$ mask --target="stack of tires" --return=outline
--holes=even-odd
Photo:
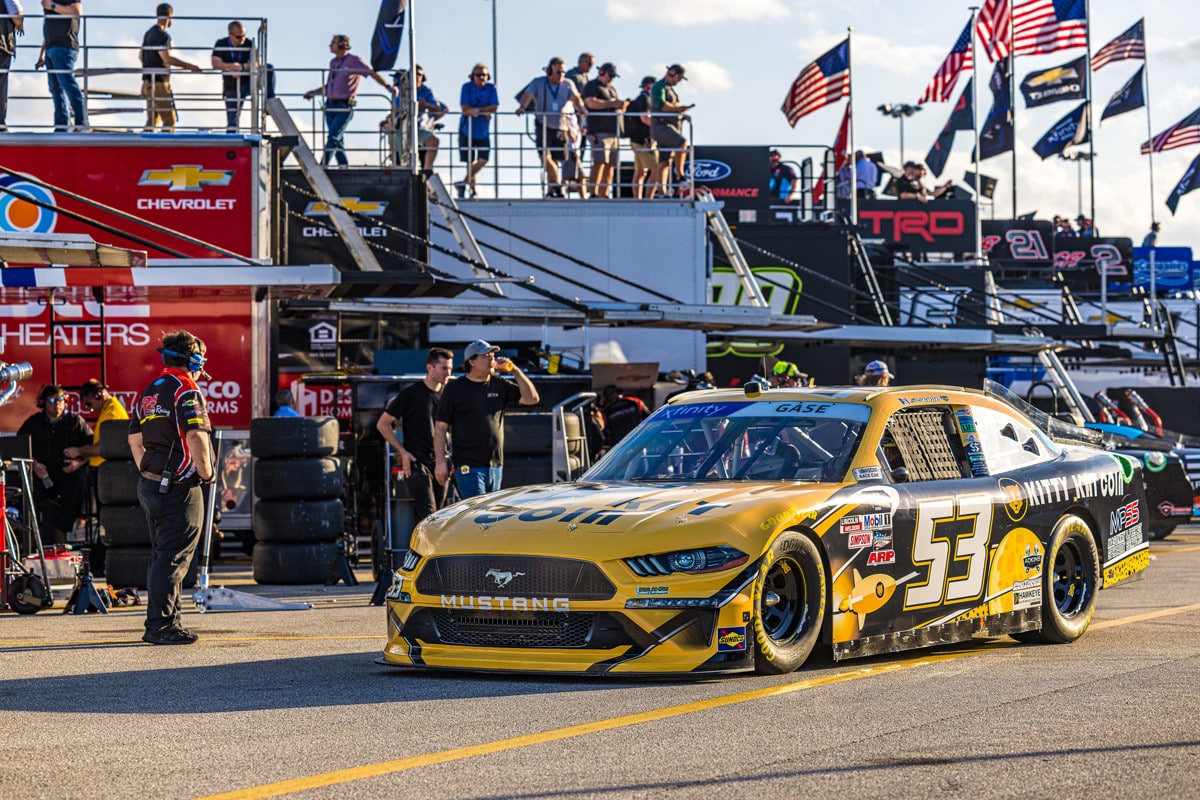
[[[338,448],[338,423],[335,417],[270,417],[251,420],[251,450],[254,456],[253,485],[256,498],[253,510],[254,547],[252,556],[254,580],[261,584],[289,585],[327,582],[333,574],[338,551],[338,542],[344,531],[343,480],[341,464],[335,456]]]
[[[110,587],[146,589],[147,571],[151,556],[151,546],[148,522],[136,495],[140,476],[128,444],[128,422],[124,420],[107,420],[100,428],[99,455],[106,460],[97,469],[97,491],[100,504],[99,517],[102,541],[107,547],[105,558],[105,579]],[[183,586],[190,588],[197,582],[199,547],[185,578]]]

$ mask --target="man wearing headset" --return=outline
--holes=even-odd
[[[92,438],[92,430],[80,415],[68,409],[69,398],[61,386],[51,383],[40,390],[36,401],[40,411],[26,419],[17,434],[29,435],[34,462],[32,466],[34,477],[32,489],[43,541],[64,545],[67,541],[67,535],[80,515],[86,485],[85,472],[80,470],[84,463],[67,457],[64,451],[88,444]]]
[[[182,627],[181,616],[182,583],[201,535],[204,513],[200,484],[214,482],[215,462],[209,435],[211,431],[204,397],[194,381],[204,373],[206,345],[191,333],[182,331],[164,334],[159,348],[165,367],[161,375],[141,393],[131,412],[128,440],[141,475],[137,495],[149,522],[152,550],[147,579],[147,616],[143,641],[153,644],[192,644],[198,636]]]

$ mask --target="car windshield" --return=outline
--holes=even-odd
[[[859,443],[870,409],[858,404],[806,400],[794,401],[723,402],[665,406],[654,413],[583,477],[587,480],[685,481],[760,481],[765,480],[842,482]]]

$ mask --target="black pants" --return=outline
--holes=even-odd
[[[437,483],[432,467],[413,461],[410,476],[406,480],[406,486],[413,500],[414,526],[440,508],[445,505],[448,486]]]
[[[166,494],[158,493],[159,485],[157,481],[142,477],[138,484],[138,497],[149,523],[152,553],[147,575],[147,615],[145,626],[147,631],[157,633],[173,628],[181,628],[181,607],[182,585],[200,537],[204,513],[202,491],[198,485],[173,484]]]
[[[12,54],[0,54],[0,130],[6,126],[6,120],[8,101],[9,70],[12,60]]]

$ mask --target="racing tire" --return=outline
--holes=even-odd
[[[330,457],[296,459],[257,459],[254,466],[253,483],[255,496],[263,500],[298,500],[331,499],[341,497],[343,484],[341,464],[338,459]]]
[[[338,551],[337,542],[301,543],[259,542],[255,546],[252,556],[253,576],[257,584],[272,585],[322,584],[332,576]]]
[[[98,444],[100,457],[109,460],[132,460],[133,456],[128,441],[129,420],[109,419],[100,424]]]
[[[99,512],[99,519],[102,530],[102,540],[104,544],[114,547],[149,547],[151,543],[149,525],[145,512],[140,505],[103,505]]]
[[[97,468],[97,487],[98,499],[102,505],[138,505],[137,487],[141,474],[132,460],[106,460]]]
[[[32,615],[44,608],[50,607],[53,603],[52,596],[41,577],[32,573],[26,573],[16,577],[9,583],[6,598],[9,607],[18,614],[25,615]]]
[[[252,525],[257,542],[293,542],[300,543],[336,541],[345,528],[345,512],[341,499],[327,499],[329,500],[288,501],[259,500],[254,504]]]
[[[1093,534],[1086,522],[1077,516],[1068,515],[1060,519],[1047,546],[1042,578],[1042,628],[1038,631],[1027,631],[1013,635],[1018,641],[1063,644],[1076,640],[1086,631],[1094,614],[1099,587],[1100,561]]]
[[[825,621],[827,604],[828,578],[821,552],[813,541],[801,533],[789,531],[777,538],[763,560],[753,586],[752,597],[754,612],[752,623],[755,671],[761,674],[783,674],[791,672],[802,666],[812,653]]]
[[[1148,528],[1148,539],[1155,541],[1164,539],[1174,531],[1177,525],[1173,524],[1151,524]]]
[[[151,547],[110,547],[106,553],[105,570],[105,581],[112,589],[133,588],[143,590],[147,588],[147,573],[151,556]],[[198,545],[182,583],[183,588],[191,588],[196,585],[199,569],[200,555],[202,540]]]
[[[339,428],[336,417],[269,417],[252,419],[250,429],[251,450],[256,458],[307,458],[333,455],[337,453]]]

